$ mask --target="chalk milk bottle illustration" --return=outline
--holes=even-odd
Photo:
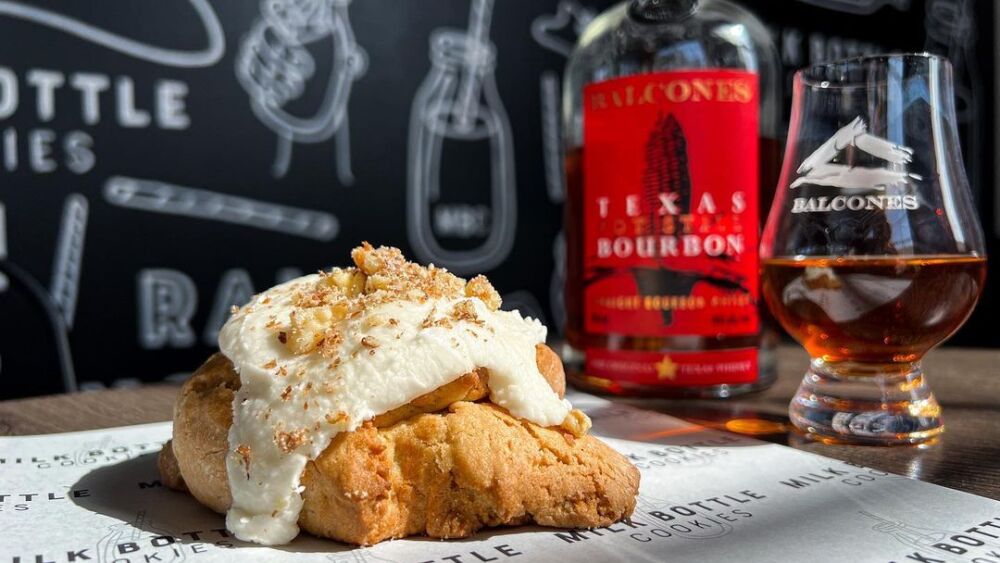
[[[772,335],[761,327],[758,279],[758,238],[761,183],[770,183],[771,157],[776,155],[777,53],[763,25],[744,8],[723,0],[627,0],[598,15],[583,32],[564,72],[563,101],[566,192],[566,348],[563,353],[577,385],[617,394],[724,397],[768,386],[775,377]]]
[[[412,104],[410,123],[407,208],[409,241],[420,260],[446,267],[459,275],[489,270],[500,264],[509,254],[513,244],[516,224],[516,201],[513,147],[510,124],[497,90],[494,74],[497,52],[488,35],[494,0],[473,0],[467,30],[438,29],[432,33],[430,41],[431,69],[417,92]],[[464,188],[478,184],[490,186],[489,204],[462,199]],[[457,176],[458,172],[478,169],[483,173]],[[488,158],[486,166],[468,166],[469,162],[479,163]]]

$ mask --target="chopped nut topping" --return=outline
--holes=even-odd
[[[275,359],[271,359],[269,362],[265,363],[262,367],[264,369],[273,369],[277,367],[277,363]]]
[[[584,436],[591,427],[592,423],[588,416],[578,409],[573,409],[568,414],[559,427],[578,438]]]
[[[480,275],[469,281],[465,288],[465,295],[469,297],[475,297],[481,299],[492,312],[498,310],[501,304],[501,299],[499,294],[484,276]]]
[[[302,308],[293,311],[290,316],[291,324],[290,339],[287,344],[292,352],[298,354],[308,353],[320,347],[332,325],[337,321],[343,319],[348,310],[346,303],[342,302],[336,305]]]
[[[467,282],[444,269],[431,265],[426,267],[407,261],[399,249],[390,247],[375,247],[366,242],[350,252],[355,266],[320,272],[319,280],[296,289],[291,297],[294,308],[290,315],[288,326],[280,326],[276,319],[267,326],[276,331],[278,340],[294,354],[318,353],[327,358],[337,358],[343,344],[349,321],[360,317],[373,308],[390,302],[403,300],[423,303],[430,299],[461,299],[446,316],[434,311],[424,320],[422,327],[453,328],[456,322],[484,324],[477,314],[477,305],[472,299],[479,299],[492,311],[498,310],[501,301],[499,294],[483,276],[478,276]],[[395,327],[400,324],[399,319],[372,316],[363,320],[367,329],[387,325]],[[361,343],[371,354],[381,344],[373,337],[366,336]],[[328,365],[333,370],[339,365],[339,358]]]
[[[239,455],[242,458],[247,478],[248,479],[250,478],[251,448],[245,444],[241,444],[235,449],[235,453]]]
[[[289,385],[284,389],[281,395],[281,399],[286,401],[289,400],[292,391],[292,387]]]
[[[305,432],[302,429],[291,432],[286,432],[280,431],[275,434],[274,441],[283,452],[290,453],[306,442]]]
[[[336,356],[337,349],[343,340],[343,336],[340,332],[333,328],[328,328],[324,333],[323,339],[320,346],[320,354],[324,357],[328,358]]]
[[[457,321],[479,321],[478,316],[474,305],[471,300],[465,300],[455,303],[450,316]]]
[[[335,414],[326,413],[325,420],[330,424],[338,424],[343,422],[347,422],[350,418],[348,414],[342,411],[340,411]]]

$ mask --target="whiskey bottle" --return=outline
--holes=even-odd
[[[777,337],[764,327],[758,280],[758,248],[761,207],[773,192],[779,151],[776,133],[779,86],[777,51],[763,25],[746,9],[725,0],[627,0],[607,10],[588,25],[570,57],[564,78],[564,140],[567,193],[565,220],[567,250],[565,359],[573,382],[588,389],[623,395],[725,397],[766,387],[775,377],[774,345]]]

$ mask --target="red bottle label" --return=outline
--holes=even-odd
[[[754,383],[757,378],[758,369],[757,348],[748,348],[717,351],[683,352],[614,351],[601,349],[586,349],[585,373],[590,376],[647,385],[682,387],[725,384]]]
[[[630,76],[587,85],[584,89],[583,212],[584,326],[589,333],[660,337],[682,335],[746,335],[758,332],[758,87],[756,74],[743,71],[714,70],[665,72]]]

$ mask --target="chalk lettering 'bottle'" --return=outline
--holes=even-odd
[[[723,397],[768,386],[774,379],[774,335],[762,323],[758,277],[759,210],[773,192],[779,151],[776,140],[778,63],[775,48],[762,24],[741,6],[722,0],[628,0],[601,14],[585,29],[569,61],[564,80],[564,137],[567,191],[566,216],[567,272],[566,280],[567,343],[563,354],[577,385],[617,394]]]

